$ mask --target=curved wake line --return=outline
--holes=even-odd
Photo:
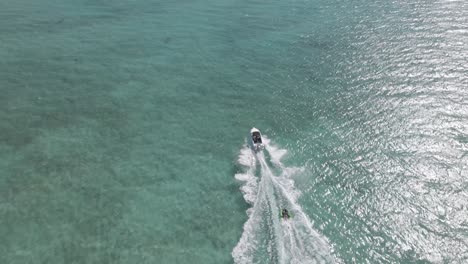
[[[269,156],[273,167],[281,172],[279,176],[275,176],[263,153],[254,154],[246,145],[241,149],[238,162],[246,168],[244,173],[235,174],[235,178],[245,183],[240,188],[246,201],[253,206],[246,211],[249,217],[244,226],[244,230],[238,243],[231,253],[236,263],[334,263],[328,241],[313,229],[313,224],[297,202],[300,192],[294,188],[294,182],[290,177],[301,168],[286,168],[280,161],[286,150],[279,149],[268,144],[265,151]],[[287,208],[294,216],[288,220],[280,219],[280,212],[281,208]]]

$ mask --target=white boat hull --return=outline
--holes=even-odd
[[[254,127],[254,128],[251,129],[250,134],[249,142],[252,149],[256,152],[262,151],[265,147],[263,141],[261,133],[258,129]]]

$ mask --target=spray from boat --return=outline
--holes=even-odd
[[[299,173],[304,173],[304,168],[288,167],[281,164],[281,158],[287,153],[286,149],[281,149],[270,143],[269,139],[261,134],[258,129],[253,128],[247,142],[240,151],[238,163],[245,169],[234,177],[242,183],[240,189],[243,194],[245,201],[252,206],[247,210],[248,219],[243,228],[243,232],[239,241],[232,253],[235,263],[286,263],[290,264],[327,263],[335,263],[334,259],[331,254],[331,248],[326,238],[321,235],[315,230],[311,221],[297,201],[300,193],[294,186],[293,176]],[[282,209],[287,209],[288,217],[284,217]],[[255,137],[257,130],[260,137],[260,141]],[[263,145],[257,147],[255,143]]]

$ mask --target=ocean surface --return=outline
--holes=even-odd
[[[201,263],[468,263],[468,4],[467,0],[358,1],[322,0],[221,0],[165,1],[143,0],[122,1],[86,0],[1,0],[0,5],[0,264]],[[262,130],[267,149],[256,154],[247,147],[249,131],[254,126]],[[287,221],[279,218],[281,208],[289,208],[293,217]]]

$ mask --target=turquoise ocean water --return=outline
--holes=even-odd
[[[0,263],[442,263],[468,263],[468,3],[462,0],[369,1],[306,0],[238,1],[223,0],[191,1],[125,1],[79,0],[5,1],[0,1]],[[260,128],[268,144],[264,152],[254,155],[245,144],[250,127]],[[278,219],[281,207],[288,207],[294,216],[287,222]]]

